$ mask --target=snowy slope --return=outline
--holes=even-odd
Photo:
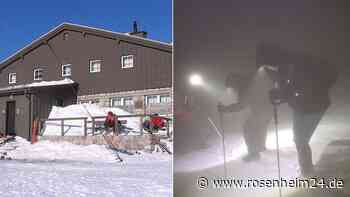
[[[0,161],[1,168],[0,191],[0,197],[64,197],[79,196],[110,197],[168,197],[172,196],[172,157],[167,154],[157,153],[150,154],[141,152],[141,154],[132,155],[120,154],[124,161],[123,163],[117,162],[112,152],[104,146],[99,145],[81,146],[68,143],[56,143],[45,141],[41,141],[33,145],[18,137],[17,142],[12,146],[18,146],[17,149],[8,153],[14,160],[6,161]]]

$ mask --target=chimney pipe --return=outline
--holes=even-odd
[[[133,24],[133,31],[128,33],[130,35],[136,36],[144,38],[148,37],[147,36],[147,32],[143,31],[139,31],[137,21],[134,21]]]
[[[133,33],[137,33],[138,32],[138,28],[137,23],[135,20],[133,23]]]

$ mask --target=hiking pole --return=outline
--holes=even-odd
[[[215,130],[220,137],[221,137],[222,141],[223,159],[224,157],[224,171],[226,177],[227,175],[226,160],[226,156],[224,136],[225,135],[221,134],[219,130],[211,119],[212,118],[208,117],[208,120]],[[221,119],[222,119],[221,116],[223,115],[220,115],[220,118]],[[223,122],[220,120],[220,123],[222,125],[221,123]],[[223,129],[222,132],[223,134]],[[221,112],[220,114],[222,114]]]
[[[275,130],[276,140],[276,152],[277,158],[278,172],[278,176],[279,180],[281,180],[281,176],[280,163],[280,158],[279,143],[278,126],[278,115],[277,104],[275,103],[273,103],[274,119]],[[282,197],[282,192],[280,184],[279,187],[279,197]]]
[[[226,160],[226,154],[225,139],[225,135],[223,121],[223,113],[221,112],[219,112],[219,121],[222,133],[222,147],[223,151],[224,163],[224,169],[225,177],[227,177],[227,173]]]

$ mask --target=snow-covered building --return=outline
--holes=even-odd
[[[96,103],[104,107],[119,107],[133,113],[149,113],[172,114],[172,45],[147,38],[147,32],[139,31],[135,22],[133,31],[129,33],[119,33],[101,29],[68,23],[63,23],[37,39],[0,63],[0,132],[13,133],[26,138],[30,138],[33,119],[38,118],[47,118],[52,106],[65,106],[77,103]]]

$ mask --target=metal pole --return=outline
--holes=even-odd
[[[61,122],[61,136],[64,136],[64,119],[62,119]]]
[[[84,136],[87,136],[87,118],[84,118]]]
[[[277,158],[278,172],[278,176],[279,180],[281,180],[281,176],[280,163],[280,159],[279,144],[278,127],[278,117],[277,104],[273,104],[274,116],[275,131],[276,139],[276,152]],[[282,197],[282,193],[281,186],[279,186],[279,197]]]
[[[140,125],[139,123],[140,129],[140,135],[143,135],[143,116],[140,116]]]
[[[96,135],[95,134],[95,117],[92,117],[92,136]]]
[[[171,137],[170,134],[170,120],[167,119],[166,122],[167,126],[166,124],[167,133],[167,137],[170,138]]]
[[[221,112],[219,112],[220,125],[222,133],[222,147],[223,151],[224,163],[224,171],[225,177],[227,177],[227,173],[226,160],[226,154],[225,139],[225,135],[223,121],[223,113]]]

